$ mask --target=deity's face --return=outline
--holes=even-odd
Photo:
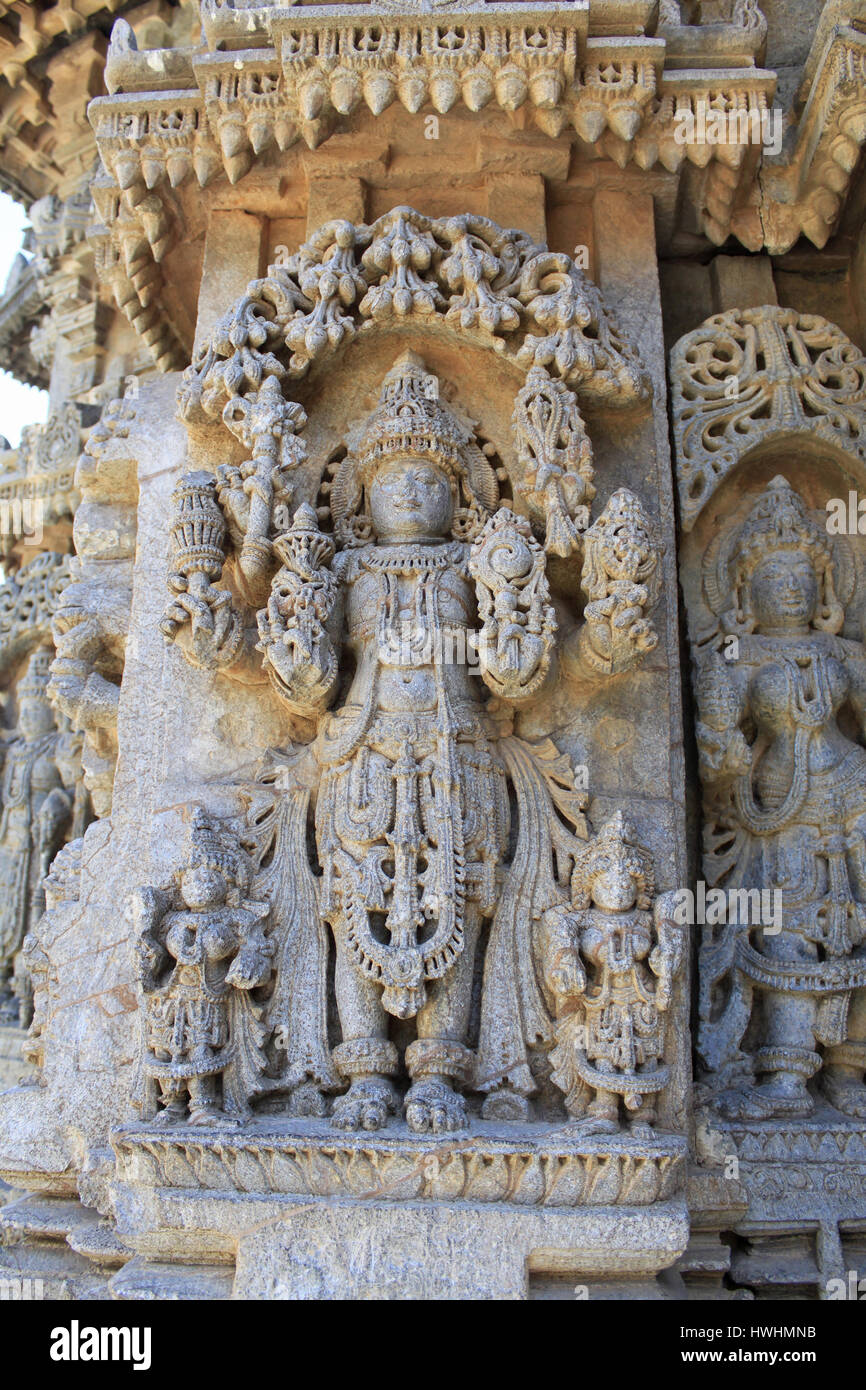
[[[181,895],[188,908],[195,911],[207,910],[223,904],[226,898],[227,886],[223,874],[217,870],[203,865],[199,865],[186,870],[181,879]]]
[[[53,710],[46,700],[38,698],[23,698],[20,703],[18,719],[18,727],[25,741],[35,741],[56,728]]]
[[[751,585],[752,608],[758,630],[786,628],[801,628],[810,624],[815,616],[818,600],[818,585],[813,563],[803,551],[791,550],[771,553],[761,561],[752,576]]]
[[[627,911],[635,905],[638,895],[637,886],[632,867],[626,856],[614,854],[600,856],[595,862],[590,891],[593,904],[604,911],[615,912]]]
[[[447,474],[437,465],[418,457],[409,456],[403,459],[385,461],[379,468],[369,486],[369,506],[375,532],[380,541],[420,541],[440,539],[449,533],[453,516],[453,501],[450,481]]]

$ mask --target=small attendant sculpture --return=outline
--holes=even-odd
[[[199,810],[192,821],[190,855],[168,890],[146,886],[132,896],[131,911],[136,925],[140,983],[144,994],[143,1025],[144,1033],[138,1103],[143,1117],[170,1123],[187,1117],[192,1125],[244,1119],[266,1064],[263,1048],[266,1030],[250,993],[270,980],[272,947],[264,933],[269,904],[246,899],[252,868],[248,858]]]
[[[587,1134],[616,1133],[621,1127],[620,1109],[624,1106],[630,1131],[636,1138],[652,1138],[658,1095],[669,1082],[669,1070],[664,1063],[666,1024],[674,983],[684,956],[683,930],[673,919],[674,894],[663,894],[652,907],[653,877],[650,857],[635,841],[621,814],[617,814],[589,844],[573,870],[571,907],[557,905],[548,910],[543,921],[546,986],[555,1000],[556,1034],[553,1080],[566,1095],[566,1108]]]
[[[74,794],[66,789],[59,764],[61,737],[46,693],[52,652],[42,648],[31,657],[26,673],[17,686],[18,734],[8,745],[0,785],[0,1021],[17,1022],[21,1006],[12,985],[17,957],[27,931],[40,920],[45,907],[43,880],[72,820]],[[24,1019],[29,1022],[29,998],[24,998]],[[30,994],[19,985],[19,993]]]

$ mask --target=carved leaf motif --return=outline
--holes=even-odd
[[[507,1158],[501,1155],[474,1155],[467,1159],[468,1178],[466,1192],[466,1199],[472,1201],[497,1201],[505,1199],[510,1187],[510,1177]]]
[[[583,1199],[585,1184],[585,1171],[583,1162],[579,1157],[551,1156],[546,1159],[548,1167],[548,1186],[544,1200],[547,1205],[571,1206],[580,1204]]]
[[[589,396],[629,402],[648,396],[648,380],[630,346],[624,342],[603,305],[599,293],[566,256],[548,252],[519,231],[505,231],[481,216],[433,220],[402,206],[368,226],[336,221],[325,225],[288,262],[249,284],[246,294],[220,322],[185,373],[177,397],[183,418],[215,418],[230,397],[255,391],[266,376],[302,377],[312,362],[354,336],[365,319],[379,322],[417,315],[429,321],[439,314],[463,331],[490,334],[509,355],[528,366],[545,366]],[[542,329],[542,336],[526,334],[530,328]]]
[[[463,1195],[466,1184],[466,1161],[461,1153],[453,1153],[443,1162],[439,1163],[435,1177],[430,1180],[428,1195],[432,1198],[445,1201],[457,1199]]]
[[[371,287],[359,306],[361,314],[377,320],[406,317],[413,313],[428,315],[445,306],[445,300],[434,279],[426,274],[439,247],[425,224],[426,220],[406,209],[398,209],[381,220],[382,224],[363,257],[363,265]]]
[[[520,300],[509,294],[497,295],[492,284],[502,273],[502,263],[483,238],[469,230],[470,218],[459,218],[450,222],[445,232],[454,238],[451,251],[442,262],[441,274],[450,290],[463,293],[453,294],[445,318],[458,321],[463,328],[480,327],[490,332],[498,330],[509,332],[518,329],[521,319]]]
[[[647,1157],[635,1155],[626,1155],[621,1159],[622,1175],[622,1184],[619,1197],[620,1202],[638,1205],[649,1205],[657,1199],[660,1186],[660,1173],[656,1161]]]
[[[545,1185],[544,1172],[538,1155],[530,1154],[525,1157],[521,1156],[514,1160],[516,1167],[512,1191],[509,1195],[511,1200],[520,1205],[537,1205],[544,1195]]]
[[[294,1156],[280,1149],[275,1149],[272,1154],[270,1163],[272,1184],[275,1192],[291,1194],[302,1194],[308,1191],[304,1175]]]
[[[587,1184],[584,1195],[584,1200],[587,1205],[601,1205],[614,1204],[621,1199],[621,1170],[622,1158],[618,1155],[592,1155],[587,1158]]]

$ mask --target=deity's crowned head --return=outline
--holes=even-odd
[[[495,472],[476,443],[471,429],[441,400],[439,380],[414,352],[405,352],[384,378],[377,407],[369,418],[357,450],[335,482],[332,502],[337,532],[348,538],[352,530],[363,536],[361,509],[366,494],[366,512],[370,528],[380,541],[433,541],[452,534],[470,539],[498,503],[498,486]]]
[[[25,674],[17,685],[18,717],[18,727],[25,740],[33,741],[55,730],[56,724],[54,712],[49,702],[47,691],[51,663],[53,658],[53,651],[47,648],[41,648],[31,657]]]
[[[246,856],[233,844],[201,808],[195,808],[190,827],[190,854],[180,876],[179,888],[184,902],[191,910],[201,911],[213,908],[229,900],[236,900],[249,886],[250,866]]]
[[[729,566],[735,602],[734,626],[760,632],[792,632],[814,626],[837,633],[845,616],[834,589],[834,556],[831,539],[810,515],[805,503],[783,476],[774,477],[739,529]]]
[[[594,906],[605,912],[624,912],[636,907],[644,911],[649,907],[654,889],[654,879],[651,856],[636,840],[633,832],[621,813],[617,812],[588,844],[582,856],[575,865],[572,877],[572,897],[575,906],[583,909]]]

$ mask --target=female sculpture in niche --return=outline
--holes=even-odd
[[[708,880],[730,889],[768,889],[781,891],[781,921],[750,929],[746,922],[709,929],[702,953],[700,1051],[711,1071],[715,1102],[724,1114],[744,1118],[807,1116],[816,1103],[807,1083],[815,1076],[825,1097],[844,1114],[866,1119],[866,843],[866,753],[860,743],[866,716],[866,654],[861,643],[839,637],[845,612],[837,594],[838,566],[832,542],[785,479],[776,477],[708,570],[708,592],[726,570],[730,587],[721,620],[722,633],[738,637],[737,660],[703,656],[697,673],[698,737],[705,794],[705,870]]]
[[[20,1005],[10,986],[17,954],[29,927],[37,923],[45,906],[43,881],[54,856],[61,846],[73,812],[74,790],[67,790],[61,770],[61,751],[67,748],[57,727],[54,713],[46,695],[52,652],[42,648],[31,657],[26,672],[17,687],[19,736],[7,746],[0,787],[0,1020],[17,1022]],[[28,990],[19,989],[26,1015]]]
[[[526,1119],[536,1085],[529,1054],[554,1042],[553,1004],[536,959],[537,922],[548,907],[566,901],[571,868],[588,831],[570,763],[548,739],[532,744],[512,733],[512,711],[538,694],[555,658],[556,623],[547,583],[545,554],[528,520],[500,506],[496,475],[465,422],[439,400],[438,382],[414,353],[405,353],[385,377],[378,406],[333,479],[330,497],[334,536],[321,533],[312,507],[299,506],[290,529],[269,543],[281,563],[257,620],[264,670],[284,705],[316,734],[307,748],[271,756],[287,778],[270,814],[251,824],[247,841],[263,868],[256,890],[272,902],[276,973],[268,1014],[287,1055],[279,1076],[266,1078],[261,1090],[289,1092],[294,1113],[323,1113],[323,1093],[340,1090],[331,1113],[336,1127],[379,1129],[402,1103],[394,1082],[405,1068],[410,1083],[401,1107],[416,1132],[454,1130],[467,1124],[466,1091],[482,1093],[484,1118]],[[621,489],[584,543],[590,614],[563,646],[570,668],[595,681],[638,660],[657,640],[644,614],[655,598],[658,555],[638,500]],[[190,476],[177,489],[176,564],[197,572],[178,579],[162,631],[200,665],[213,645],[215,665],[230,666],[243,650],[242,626],[210,583],[221,567],[222,522],[213,483]],[[336,1001],[341,1041],[329,1046],[327,962],[330,949],[323,924],[334,940]],[[313,793],[317,877],[308,860],[307,819]],[[587,473],[584,461],[571,492],[583,496]]]

